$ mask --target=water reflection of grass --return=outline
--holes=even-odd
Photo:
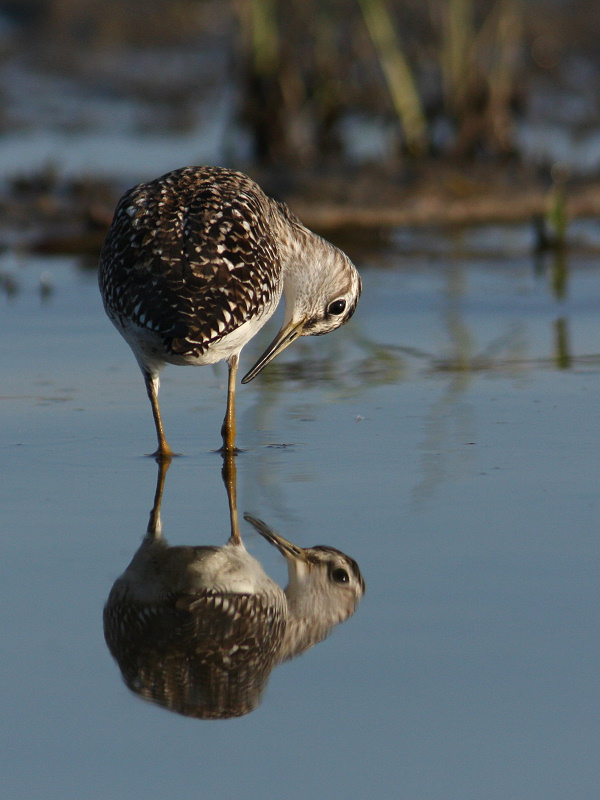
[[[279,385],[293,386],[295,384],[306,388],[328,386],[336,392],[342,392],[347,395],[357,393],[364,387],[393,384],[402,380],[405,374],[406,366],[401,348],[380,343],[370,339],[356,326],[352,332],[348,331],[343,343],[319,341],[318,346],[300,341],[295,344],[295,359],[288,361],[273,362],[264,374],[262,381],[265,387],[273,389]]]
[[[273,362],[261,381],[261,393],[277,397],[281,391],[290,392],[296,387],[306,389],[326,387],[331,395],[351,397],[378,386],[393,385],[408,380],[415,372],[432,376],[450,375],[454,386],[453,394],[466,388],[469,376],[486,374],[518,377],[537,370],[589,368],[600,366],[600,354],[574,355],[571,350],[568,319],[561,317],[555,321],[549,335],[552,354],[545,357],[528,356],[523,325],[516,324],[484,345],[478,347],[475,337],[465,322],[450,313],[446,320],[448,338],[445,346],[448,350],[447,354],[427,352],[418,348],[380,342],[370,339],[360,328],[346,335],[342,344],[319,342],[319,346],[302,342],[296,344],[295,356],[288,361]]]

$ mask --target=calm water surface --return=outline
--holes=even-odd
[[[129,563],[144,534],[155,489],[157,464],[143,455],[155,447],[152,417],[135,360],[102,311],[94,273],[73,259],[42,259],[6,254],[2,257],[0,418],[2,459],[1,615],[2,781],[5,798],[116,798],[215,797],[470,799],[598,798],[599,512],[600,267],[596,258],[571,255],[564,266],[534,265],[515,230],[500,236],[515,252],[484,253],[499,231],[478,232],[442,242],[433,254],[403,236],[381,257],[357,256],[365,291],[353,321],[334,335],[299,342],[238,395],[238,505],[300,545],[329,544],[357,559],[368,589],[356,615],[302,657],[273,669],[261,706],[247,717],[217,722],[186,718],[139,699],[126,688],[103,640],[102,611],[113,583]],[[224,544],[230,532],[227,501],[216,452],[225,399],[226,369],[166,369],[160,398],[169,442],[183,457],[174,460],[167,476],[162,508],[163,532],[171,544]],[[282,559],[246,522],[241,525],[247,547],[277,580],[286,583]],[[276,322],[243,353],[241,369],[251,364],[273,333]]]

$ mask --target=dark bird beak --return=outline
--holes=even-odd
[[[302,335],[304,324],[303,320],[299,322],[292,320],[284,324],[274,339],[261,356],[256,363],[242,379],[241,383],[245,384],[253,380],[266,365],[296,339]]]
[[[306,561],[306,557],[304,549],[295,545],[274,531],[260,519],[256,518],[245,512],[244,519],[249,523],[268,541],[277,548],[284,557],[289,560],[302,561]]]

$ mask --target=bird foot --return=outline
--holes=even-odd
[[[169,464],[174,457],[179,457],[184,454],[173,452],[169,447],[168,451],[157,449],[154,453],[146,454],[146,456],[154,459],[158,464],[164,463]]]
[[[218,453],[225,457],[230,456],[228,455],[236,456],[241,453],[245,452],[244,450],[236,447],[226,446],[224,443],[222,446],[212,452]]]

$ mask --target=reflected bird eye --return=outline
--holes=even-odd
[[[345,569],[341,568],[336,568],[331,571],[331,576],[334,581],[338,583],[349,583],[349,574]]]

